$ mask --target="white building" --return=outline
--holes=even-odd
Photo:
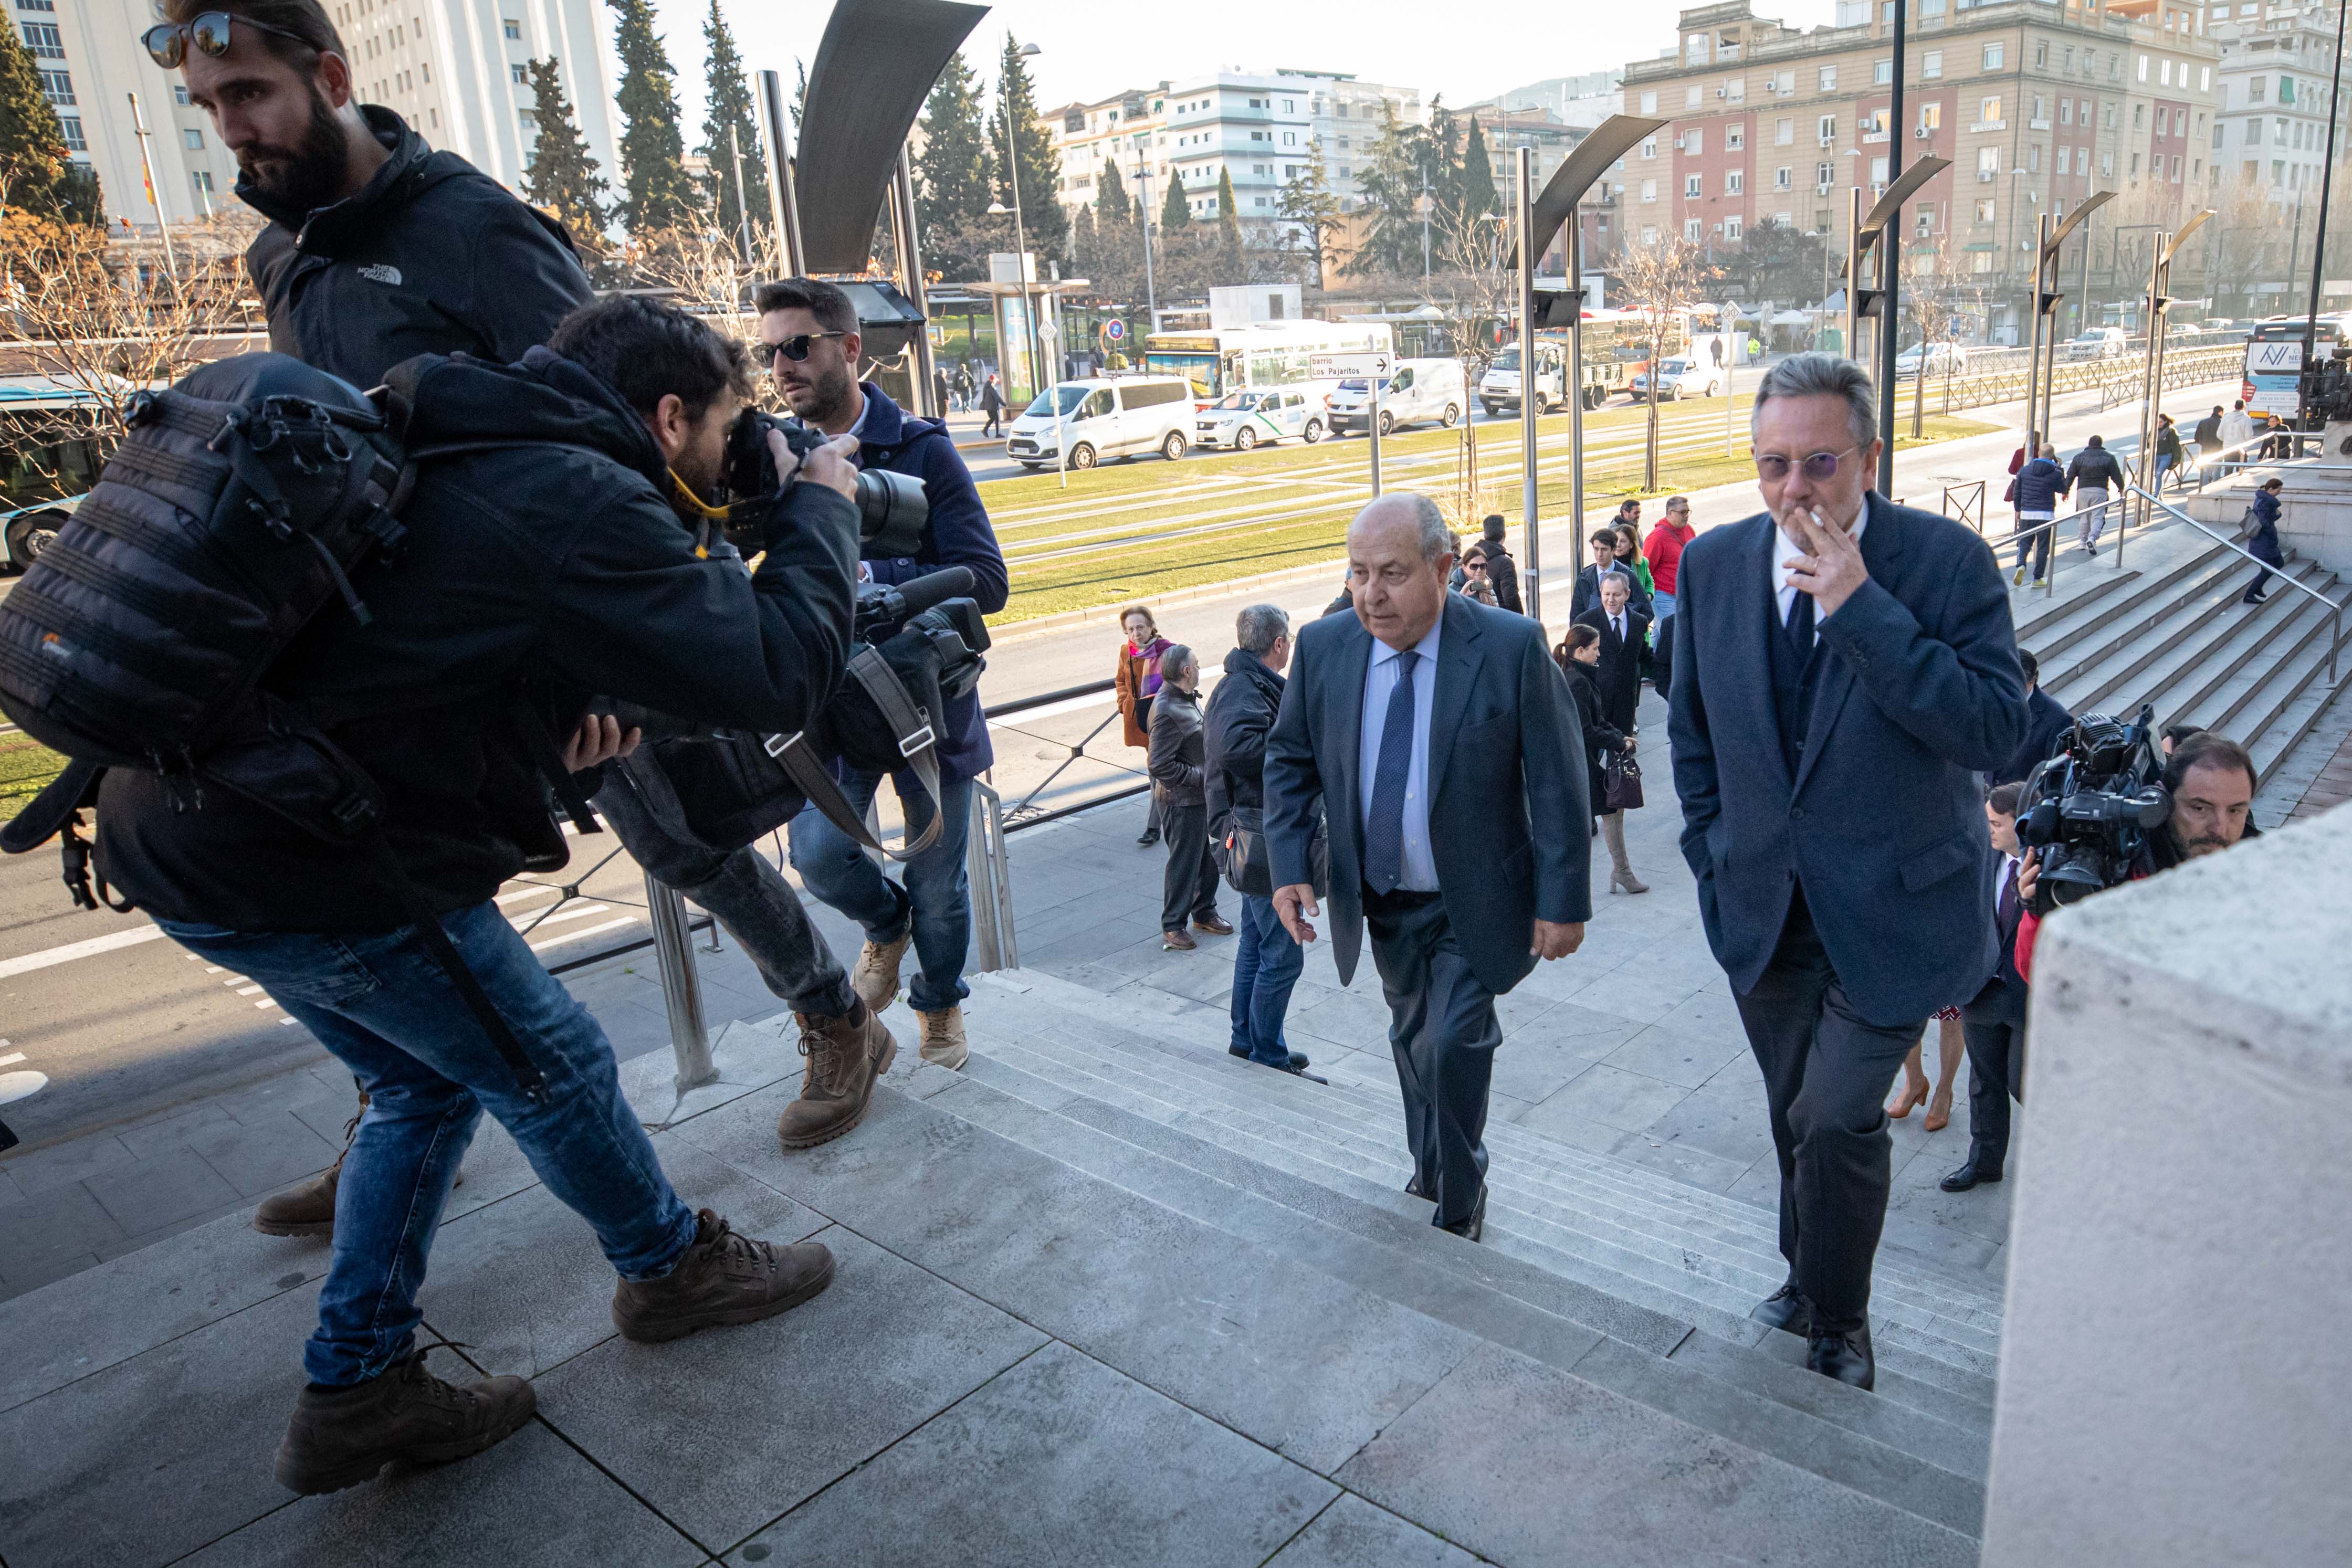
[[[436,147],[454,151],[510,188],[520,189],[535,137],[527,61],[553,55],[588,146],[608,178],[617,180],[617,126],[610,86],[616,77],[601,7],[592,0],[337,0],[329,12],[348,47],[359,99],[394,108]],[[138,38],[156,19],[151,0],[7,0],[75,157],[96,167],[110,221],[151,230],[158,214],[147,197],[129,99],[135,92],[149,131],[157,203],[168,222],[186,224],[234,201],[236,165],[203,111],[187,103],[178,73],[154,66]]]
[[[2272,201],[2293,205],[2306,190],[2315,204],[2326,153],[2336,18],[2334,7],[2313,2],[2266,4],[2211,5],[2207,13],[2208,34],[2220,41],[2222,51],[2212,155],[2212,183],[2218,187],[2227,178],[2263,192]]]
[[[1623,109],[1622,84],[1625,73],[1622,67],[1578,76],[1552,78],[1509,89],[1494,99],[1496,107],[1516,112],[1530,111],[1548,112],[1560,125],[1590,130]]]
[[[1155,220],[1171,180],[1181,180],[1194,217],[1216,218],[1220,176],[1230,172],[1240,218],[1245,223],[1276,222],[1282,185],[1303,172],[1319,142],[1331,188],[1348,204],[1360,193],[1359,171],[1390,111],[1407,122],[1421,123],[1424,108],[1418,89],[1363,82],[1341,73],[1279,70],[1262,74],[1229,72],[1129,91],[1099,100],[1070,104],[1046,116],[1060,163],[1057,194],[1067,207],[1097,201],[1102,167],[1115,158],[1129,196],[1143,195]]]

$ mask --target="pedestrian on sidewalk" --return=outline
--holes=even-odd
[[[1216,913],[1217,874],[1207,834],[1203,724],[1197,693],[1200,673],[1197,659],[1189,646],[1171,643],[1160,657],[1160,684],[1151,710],[1149,767],[1166,838],[1168,857],[1163,883],[1163,949],[1192,951],[1198,945],[1185,929],[1188,915],[1193,929],[1214,935],[1230,935],[1234,928]]]
[[[2054,449],[2045,443],[2038,455],[2019,469],[2015,482],[2019,534],[2038,529],[2032,538],[2020,538],[2014,583],[2022,583],[2030,553],[2034,559],[2033,581],[2041,581],[2046,566],[2049,541],[2058,503],[2071,485],[2068,474],[2056,461]]]
[[[1600,604],[1601,582],[1610,575],[1625,576],[1630,594],[1632,580],[1616,559],[1617,536],[1613,526],[1606,526],[1593,530],[1588,538],[1591,562],[1580,570],[1571,599],[1570,620],[1580,617]]]
[[[1948,1126],[1955,1079],[1965,1052],[1961,1008],[1951,1006],[1939,1009],[1932,1019],[1938,1029],[1939,1051],[1938,1069],[1932,1089],[1924,1071],[1924,1035],[1914,1044],[1903,1068],[1906,1084],[1886,1113],[1894,1120],[1906,1120],[1913,1109],[1924,1102],[1927,1106],[1923,1130],[1932,1134]]]
[[[2283,510],[2282,493],[2284,481],[2274,476],[2263,482],[2246,515],[2250,529],[2245,549],[2265,566],[2247,590],[2241,601],[2249,605],[2266,602],[2265,586],[2273,574],[2272,568],[2283,569],[2285,564],[2276,528]]]
[[[1601,603],[1576,619],[1574,623],[1592,626],[1601,635],[1599,658],[1593,673],[1606,720],[1627,734],[1634,733],[1641,692],[1637,653],[1649,629],[1649,621],[1630,602],[1630,579],[1613,573],[1602,579]]]
[[[1580,721],[1587,765],[1590,815],[1605,838],[1612,862],[1610,893],[1644,894],[1650,889],[1634,876],[1628,859],[1623,832],[1623,810],[1608,807],[1604,758],[1613,755],[1630,758],[1636,749],[1636,739],[1609,722],[1603,711],[1596,673],[1601,655],[1601,632],[1588,623],[1572,623],[1553,653],[1567,680]]]
[[[1124,637],[1114,675],[1115,696],[1123,722],[1123,738],[1129,747],[1147,749],[1147,773],[1152,703],[1162,684],[1159,663],[1171,643],[1158,633],[1151,611],[1142,604],[1129,605],[1120,615]],[[1160,841],[1162,816],[1157,790],[1150,793],[1146,825],[1137,842],[1148,848]]]
[[[2254,433],[2253,423],[2245,411],[2243,400],[2233,400],[2231,413],[2223,419],[2221,433],[2224,450],[2233,453],[2233,461],[2251,462],[2254,455],[2246,444],[2252,442]]]
[[[1690,504],[1686,497],[1677,495],[1667,498],[1662,521],[1651,529],[1643,546],[1643,558],[1649,570],[1653,585],[1653,604],[1657,640],[1662,647],[1670,632],[1667,623],[1675,612],[1675,591],[1677,570],[1684,549],[1696,534],[1690,521]]]
[[[982,434],[1002,436],[1001,418],[1005,405],[1003,394],[1000,389],[997,377],[992,373],[988,376],[980,394],[980,402],[984,419]]]
[[[2172,476],[2176,489],[2186,489],[2185,476],[2181,471],[2185,461],[2184,448],[2172,415],[2159,413],[2156,447],[2156,468],[2150,489],[2152,494],[2160,495],[2168,473]]]
[[[1980,990],[1961,1010],[1964,1040],[1970,1068],[1970,1136],[1968,1160],[1939,1181],[1940,1190],[1956,1193],[2002,1180],[2011,1132],[2011,1100],[2021,1103],[2029,988],[2016,963],[2016,946],[2025,908],[2019,890],[2024,850],[2015,831],[2023,786],[2011,781],[1994,788],[1985,806],[1990,841],[1998,857],[1990,907],[2000,959]]]
[[[2123,487],[2124,476],[2119,461],[2105,448],[2103,436],[2095,434],[2069,465],[2065,483],[2075,491],[2075,504],[2079,512],[2078,540],[2088,553],[2095,554],[2105,522],[2111,493]],[[2040,582],[2047,553],[2037,559],[2033,580]],[[2024,563],[2021,549],[2020,570]]]
[[[1488,559],[1482,541],[1472,545],[1465,553],[1456,591],[1478,602],[1492,607],[1499,607],[1496,592],[1488,574]]]
[[[959,364],[952,382],[952,392],[955,408],[958,413],[969,412],[974,385],[969,360]]]
[[[2208,416],[2199,422],[2192,434],[2199,452],[2200,482],[2201,486],[2203,467],[2219,459],[2218,455],[2225,443],[2221,432],[2225,412],[2221,405],[2215,405]]]
[[[1225,656],[1225,675],[1203,709],[1203,760],[1209,838],[1213,846],[1223,845],[1227,873],[1242,901],[1230,1007],[1230,1053],[1268,1067],[1297,1073],[1311,1064],[1306,1055],[1289,1051],[1283,1027],[1288,1003],[1304,965],[1304,952],[1273,912],[1271,865],[1265,855],[1263,774],[1266,743],[1280,707],[1292,646],[1287,613],[1276,605],[1259,604],[1244,608],[1236,617],[1236,648]]]
[[[1646,616],[1654,616],[1654,580],[1649,564],[1642,553],[1639,525],[1633,522],[1620,522],[1615,525],[1614,561],[1617,569],[1626,575],[1632,583],[1633,606]]]
[[[2293,456],[2294,440],[2284,423],[2277,413],[2268,415],[2263,427],[2263,438],[2260,449],[2261,458],[2265,461],[2284,461]]]
[[[932,373],[933,407],[937,416],[943,420],[950,410],[950,390],[949,378],[944,369],[935,364]]]
[[[1489,514],[1482,519],[1482,540],[1486,564],[1486,579],[1494,592],[1496,605],[1515,613],[1524,613],[1518,570],[1507,549],[1504,517],[1499,514]]]

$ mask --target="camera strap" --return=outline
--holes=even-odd
[[[903,862],[930,847],[942,835],[944,805],[934,728],[884,658],[870,646],[862,648],[848,663],[847,674],[857,681],[889,724],[905,763],[930,799],[930,821],[899,850],[893,850],[877,840],[841,790],[825,763],[810,743],[806,732],[766,737],[762,747],[785,768],[799,791],[841,831],[862,847]]]

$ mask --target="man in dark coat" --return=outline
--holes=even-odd
[[[2017,940],[2024,908],[2019,890],[2023,848],[2015,832],[2022,785],[2003,781],[1990,791],[1985,810],[1997,858],[1987,903],[2000,950],[1999,963],[1980,991],[1962,1008],[1963,1032],[1970,1065],[1969,1114],[1970,1135],[1968,1159],[1938,1183],[1945,1192],[1959,1192],[2002,1180],[2010,1136],[2011,1099],[2021,1100],[2029,986],[2016,965]]]
[[[1281,672],[1288,664],[1293,646],[1286,612],[1276,605],[1249,605],[1236,616],[1236,647],[1225,657],[1224,676],[1209,698],[1203,713],[1205,799],[1210,842],[1223,843],[1237,827],[1257,835],[1263,847],[1263,776],[1267,738],[1276,718],[1285,685]],[[1282,1029],[1288,1000],[1303,968],[1304,952],[1274,914],[1270,883],[1263,894],[1243,891],[1231,1002],[1231,1053],[1281,1070],[1297,1071],[1310,1065],[1306,1056],[1289,1051]]]
[[[1990,782],[1995,785],[2025,779],[2036,766],[2054,755],[2063,737],[2074,726],[2074,717],[2059,704],[2040,689],[2038,683],[2038,660],[2032,652],[2021,649],[2018,655],[2026,684],[2029,723],[2026,737],[2012,755],[1990,775]]]
[[[1570,609],[1571,620],[1580,617],[1600,603],[1601,584],[1607,576],[1613,574],[1625,578],[1630,599],[1633,590],[1633,580],[1629,571],[1619,563],[1615,554],[1618,539],[1612,527],[1593,530],[1588,539],[1592,560],[1580,570],[1573,591]]]
[[[1495,591],[1497,607],[1517,613],[1524,613],[1518,570],[1506,545],[1504,517],[1498,514],[1487,516],[1483,521],[1482,535],[1487,566],[1487,580]]]
[[[1647,617],[1631,605],[1629,584],[1622,574],[1612,573],[1602,577],[1599,605],[1574,619],[1574,623],[1591,626],[1600,632],[1600,660],[1594,674],[1604,716],[1610,725],[1629,735],[1634,730],[1640,697],[1639,653],[1651,625]]]

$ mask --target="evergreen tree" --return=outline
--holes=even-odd
[[[0,177],[7,207],[62,221],[103,226],[104,219],[95,171],[70,159],[58,116],[42,90],[37,68],[15,27],[0,26]]]
[[[1132,221],[1139,231],[1147,221],[1147,214],[1142,196],[1139,193],[1133,198],[1132,214]]]
[[[1285,185],[1277,199],[1277,210],[1284,220],[1294,226],[1297,237],[1313,257],[1318,287],[1328,287],[1326,281],[1331,242],[1344,225],[1340,200],[1332,190],[1319,141],[1311,145],[1308,162]]]
[[[1039,119],[1033,87],[1016,41],[1008,32],[1000,66],[996,110],[990,128],[992,153],[999,160],[1000,170],[1008,147],[1016,161],[1020,219],[1030,248],[1039,258],[1057,256],[1066,253],[1069,226],[1068,215],[1057,197],[1058,164],[1047,131]],[[997,199],[1009,207],[1015,206],[1010,172],[999,181]]]
[[[1171,170],[1160,215],[1160,233],[1171,235],[1188,227],[1192,222],[1181,172]]]
[[[1104,162],[1098,183],[1097,205],[1101,214],[1101,221],[1106,224],[1124,224],[1129,222],[1130,205],[1118,162],[1114,159]]]
[[[1216,266],[1222,280],[1227,283],[1243,283],[1244,254],[1238,206],[1228,167],[1221,163],[1218,193],[1218,242]]]
[[[615,100],[625,123],[620,145],[624,186],[618,214],[633,238],[689,222],[696,206],[695,192],[683,166],[683,146],[673,71],[655,26],[651,0],[607,0],[618,15],[614,41],[623,72]]]
[[[927,232],[943,225],[980,219],[991,204],[994,162],[985,139],[978,79],[960,52],[950,58],[931,89],[922,120],[925,145],[916,165],[919,214]]]
[[[526,199],[560,218],[583,250],[600,250],[611,218],[606,201],[609,187],[581,133],[561,83],[557,59],[530,60],[529,69],[534,92],[537,139],[525,179]]]
[[[749,210],[755,236],[767,226],[766,167],[751,93],[738,48],[717,0],[712,0],[703,29],[708,46],[706,112],[702,129],[704,143],[698,151],[709,163],[711,204],[721,231],[740,242],[745,208]],[[740,145],[741,189],[737,188],[733,152]]]
[[[1071,256],[1078,276],[1097,279],[1101,277],[1103,256],[1093,209],[1090,205],[1081,204],[1073,222],[1071,242]]]
[[[1418,277],[1421,270],[1422,232],[1417,205],[1429,164],[1428,131],[1400,120],[1390,104],[1381,131],[1370,148],[1369,162],[1358,179],[1372,220],[1364,241],[1344,268],[1349,276],[1385,275]]]
[[[1493,178],[1492,154],[1484,131],[1476,118],[1472,116],[1456,181],[1456,209],[1468,221],[1501,210],[1500,199]]]

